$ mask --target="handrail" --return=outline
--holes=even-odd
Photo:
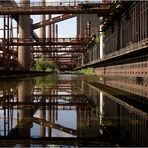
[[[85,39],[83,38],[38,38],[38,42],[84,42]],[[9,42],[37,42],[32,38],[14,38],[8,39],[0,38],[0,42],[1,42],[5,41],[6,43]]]
[[[47,3],[39,2],[32,2],[28,3],[27,1],[26,5],[23,1],[23,3],[10,1],[6,0],[5,0],[2,2],[4,7],[12,7],[12,4],[13,3],[17,3],[14,5],[13,6],[18,7],[29,7],[44,6],[76,6],[88,4],[103,4],[101,3],[103,2],[94,1],[90,1],[90,3],[88,0],[78,1],[75,0],[66,2],[61,1],[45,2]],[[112,4],[110,3],[104,3],[102,3],[108,5],[106,4]]]
[[[14,6],[11,2],[5,3],[5,4],[0,1],[0,15],[4,15],[8,14],[10,15],[15,14],[20,14],[24,15],[31,14],[68,14],[92,14],[97,13],[99,17],[100,16],[106,16],[106,15],[114,10],[114,3],[110,3],[94,2],[78,1],[76,3],[69,1],[71,2],[46,2],[45,5],[43,3],[39,2],[32,2],[28,4],[20,3],[16,3]]]

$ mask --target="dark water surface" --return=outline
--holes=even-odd
[[[68,75],[52,75],[33,78],[29,78],[5,81],[6,82],[0,81],[0,146],[13,147],[76,147],[111,146],[116,147],[121,146],[148,146],[148,114],[147,93],[148,89],[146,84],[133,83],[129,81],[121,80],[103,79],[99,77],[78,75]],[[132,95],[124,92],[117,94],[114,91],[110,94],[111,87],[112,87],[133,93]],[[110,87],[107,87],[92,85],[97,82],[97,81],[104,85],[105,84]]]

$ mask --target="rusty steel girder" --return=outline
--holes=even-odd
[[[9,39],[11,40],[7,39],[5,41],[6,45],[13,46],[31,46],[46,45],[68,45],[66,46],[73,45],[85,45],[86,43],[84,39],[82,37],[81,39],[77,38],[52,38],[54,39],[48,38],[38,38],[38,41],[33,40],[35,39],[29,38],[25,38],[27,39],[23,38],[22,39],[20,38],[12,38],[14,39]]]
[[[71,14],[64,14],[59,16],[58,16],[44,21],[33,24],[32,28],[35,29],[36,29],[47,26],[48,25],[50,25],[58,22],[63,21],[67,19],[69,19],[74,17],[77,15]]]
[[[34,3],[30,3],[30,5],[21,5],[21,3],[17,3],[17,6],[9,5],[7,5],[3,7],[1,7],[0,11],[0,15],[14,15],[18,14],[23,15],[30,14],[98,14],[98,16],[106,16],[113,11],[114,7],[114,4],[112,3],[96,3],[95,5],[91,5],[91,3],[89,3],[86,5],[78,4],[75,6],[63,5],[51,6],[51,4],[46,3],[46,6],[39,5],[41,4],[36,2]]]

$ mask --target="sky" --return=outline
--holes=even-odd
[[[75,37],[76,35],[76,31],[77,33],[76,28],[76,17],[70,19],[63,21],[62,21],[58,23],[55,24],[58,24],[58,36],[61,37],[66,37],[64,38],[69,37]],[[31,16],[32,19],[33,17],[33,22],[35,23],[40,22],[40,16]],[[39,33],[39,29],[36,29],[35,31],[38,35]],[[52,17],[54,17],[58,16],[56,15],[54,16]]]

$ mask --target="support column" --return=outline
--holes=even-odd
[[[31,129],[33,125],[32,126],[32,121],[26,119],[29,119],[33,117],[33,113],[31,105],[30,107],[25,105],[21,105],[20,107],[19,114],[19,126],[20,124],[19,129],[18,136],[25,137],[30,137],[30,129]],[[32,85],[33,84],[32,81],[25,80],[27,81],[21,81],[18,86],[18,102],[25,103],[32,103],[32,101],[30,97],[30,96]]]
[[[46,38],[46,27],[42,27],[41,29],[40,27],[40,38],[44,41]],[[40,108],[40,118],[46,120],[46,111],[45,106],[42,106],[41,110]],[[45,137],[46,133],[46,128],[43,126],[41,126],[40,129],[40,135],[41,137]],[[42,22],[46,20],[46,15],[41,15],[40,20]],[[45,6],[46,5],[46,1],[44,0],[42,0],[42,6]],[[42,48],[42,51],[44,51],[46,50],[46,46],[44,45],[40,48]],[[44,97],[42,97],[42,102],[44,102],[45,104],[46,101]],[[46,57],[46,53],[44,52],[42,54],[42,56]],[[52,33],[48,33],[48,37],[50,38],[51,34]],[[49,31],[51,31],[50,25],[49,27]],[[51,15],[47,16],[50,18],[51,18]],[[44,143],[42,146],[44,147]]]
[[[44,40],[45,40],[46,36],[46,27],[42,27],[41,29],[40,27],[40,38]],[[41,15],[40,20],[42,22],[46,20],[46,15]],[[42,6],[45,6],[45,2],[46,4],[45,0],[42,0]],[[46,46],[42,46],[41,49],[42,47],[42,51],[46,50]],[[41,54],[45,56],[47,54],[45,53]]]
[[[56,42],[58,42],[58,25],[56,23],[55,28],[55,34]],[[56,56],[59,54],[56,52],[55,55]],[[57,48],[56,49],[57,51]]]
[[[58,40],[58,25],[56,23],[55,28],[55,36],[57,42]]]
[[[103,93],[104,92],[100,91],[100,125],[102,125],[102,121],[103,113]]]
[[[42,27],[41,29],[40,27],[40,38],[44,41],[46,38],[46,27]],[[40,117],[41,119],[45,119],[46,121],[46,111],[44,106],[42,106],[42,108],[40,110]],[[43,126],[41,126],[40,129],[40,133],[41,137],[45,137],[46,133],[46,128]],[[40,20],[42,22],[46,20],[46,15],[41,15]],[[46,46],[44,44],[42,47],[41,45],[41,50],[44,51],[46,50]],[[45,6],[46,4],[45,0],[40,1],[42,2],[42,6]],[[42,56],[46,57],[46,53],[44,52],[43,51]],[[46,101],[44,97],[42,97],[42,102],[45,102]],[[43,147],[45,146],[43,145],[42,145]]]
[[[51,39],[53,40],[50,40],[54,42],[55,40],[55,24],[51,24]],[[52,52],[52,56],[55,56],[55,53]],[[53,47],[53,46],[52,45],[52,47]]]
[[[82,53],[82,55],[81,66],[85,65],[84,64],[84,53]]]
[[[51,42],[51,25],[48,25],[48,32],[47,36],[50,40]],[[48,17],[49,21],[51,18],[51,14],[49,14]],[[49,44],[49,47],[48,47],[51,52],[51,46]],[[51,53],[49,51],[48,54],[49,55],[51,56]]]
[[[19,70],[25,71],[29,71],[30,69],[30,46],[19,46],[18,51],[18,58]],[[30,15],[19,15],[19,39],[26,38],[30,38]],[[23,4],[26,5],[26,4],[30,5],[30,0],[20,0],[20,2],[23,6]]]
[[[103,39],[102,26],[100,24],[100,59],[104,58],[103,57]]]
[[[91,36],[91,22],[88,21],[87,24],[87,34],[88,42],[90,40]]]

